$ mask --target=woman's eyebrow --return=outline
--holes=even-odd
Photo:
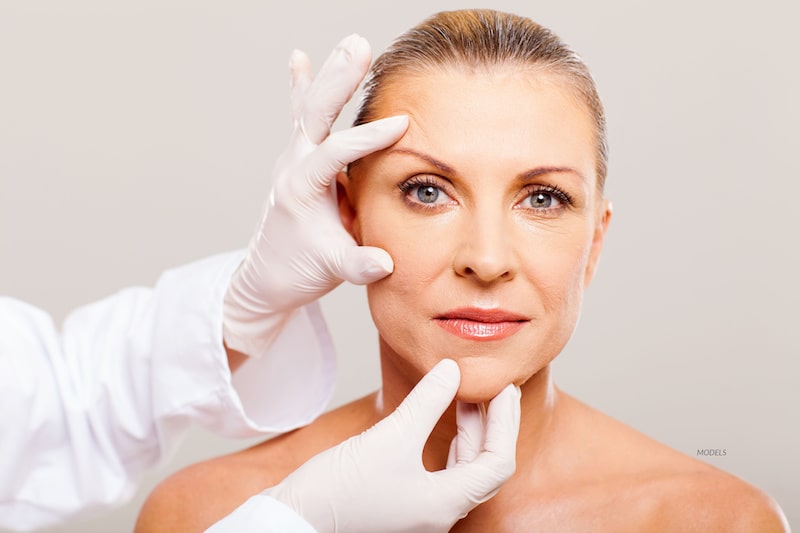
[[[396,153],[410,155],[423,160],[438,168],[444,173],[453,174],[455,173],[454,169],[448,165],[428,155],[411,149],[395,147],[388,150],[386,154]]]
[[[538,176],[555,173],[569,173],[579,177],[582,181],[587,182],[586,177],[580,172],[574,168],[563,166],[543,166],[528,170],[520,174],[518,179],[521,181],[529,180]],[[456,174],[453,168],[429,155],[412,149],[399,147],[395,147],[387,150],[386,155],[395,153],[409,155],[425,161],[441,170],[443,173],[452,174]]]
[[[545,166],[541,167],[537,167],[522,173],[518,176],[520,180],[526,180],[534,178],[541,175],[556,173],[570,173],[575,175],[585,182],[587,182],[586,177],[580,172],[574,168],[570,167],[550,166]]]

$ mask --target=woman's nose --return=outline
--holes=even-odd
[[[459,245],[454,258],[454,269],[457,275],[473,279],[483,284],[489,284],[500,281],[509,281],[514,278],[517,269],[510,232],[512,228],[507,224],[505,219],[500,215],[488,216],[472,215],[465,226]]]

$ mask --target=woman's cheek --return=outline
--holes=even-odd
[[[450,242],[456,232],[433,217],[420,216],[412,213],[404,206],[398,209],[397,205],[376,203],[370,210],[361,214],[360,225],[363,245],[380,247],[388,252],[395,262],[394,278],[406,277],[408,281],[430,279],[432,273],[441,269],[443,264],[449,264],[445,256],[452,253]]]

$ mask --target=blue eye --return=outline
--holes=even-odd
[[[531,206],[538,209],[545,209],[553,207],[554,202],[557,206],[559,204],[559,200],[555,199],[551,193],[545,192],[535,192],[529,197]]]
[[[555,214],[568,207],[574,205],[571,196],[559,187],[554,185],[541,186],[537,185],[532,190],[528,188],[527,195],[520,206],[528,209],[528,208],[540,215],[551,214]]]
[[[421,202],[430,204],[436,202],[440,194],[440,190],[436,187],[432,186],[418,186],[417,189],[416,196]]]
[[[453,205],[454,201],[446,191],[448,187],[441,179],[428,175],[417,175],[397,185],[405,197],[406,202],[417,207],[434,209],[443,207],[447,205]]]

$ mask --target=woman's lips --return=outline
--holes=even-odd
[[[462,338],[479,341],[498,340],[511,336],[530,321],[524,316],[499,309],[462,308],[453,310],[435,318],[436,323],[446,331]]]

